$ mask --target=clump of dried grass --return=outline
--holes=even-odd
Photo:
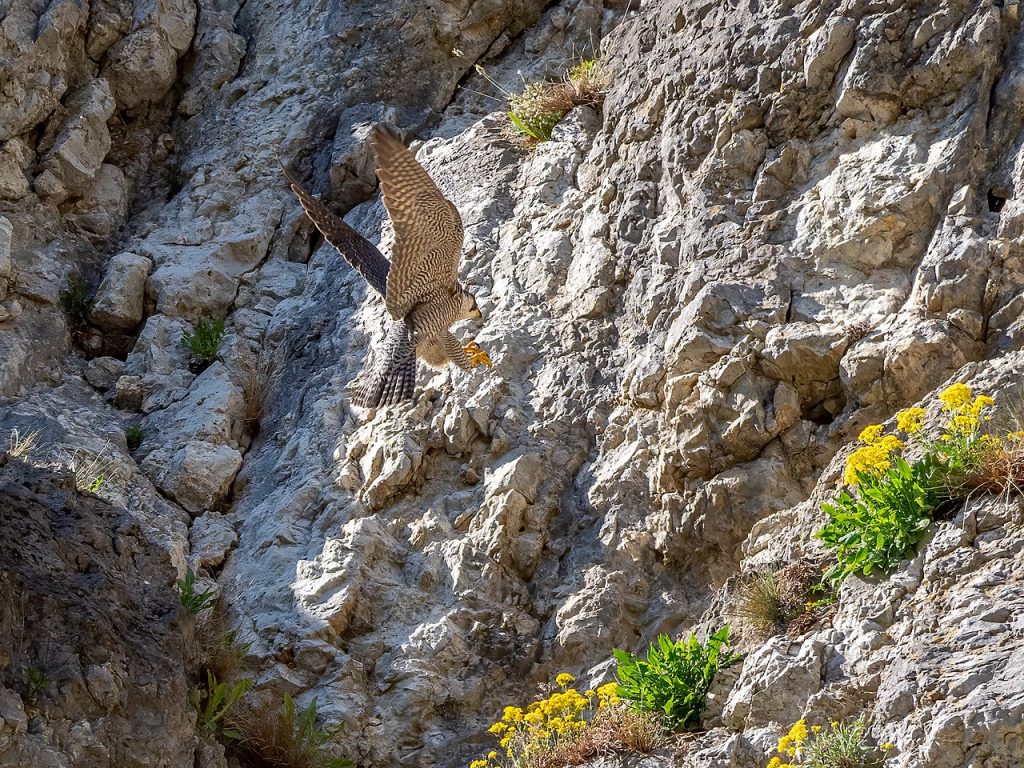
[[[756,634],[763,637],[783,631],[797,619],[807,613],[814,588],[820,581],[820,569],[810,562],[802,560],[779,569],[755,572],[738,591],[729,612],[749,626]]]
[[[238,640],[237,631],[230,626],[226,603],[223,598],[219,598],[196,616],[192,647],[192,656],[195,664],[204,678],[207,673],[212,673],[218,681],[229,681],[237,677],[245,657],[249,650],[249,644]]]
[[[17,427],[11,429],[8,440],[8,448],[7,452],[9,456],[28,461],[38,445],[39,430],[35,430],[22,435],[19,431]]]
[[[244,425],[246,433],[251,439],[258,433],[263,416],[266,399],[271,377],[275,367],[273,357],[267,354],[261,354],[242,364],[240,368],[240,383],[243,391],[244,409]]]
[[[531,755],[531,768],[557,768],[568,765],[579,765],[601,756],[617,753],[635,753],[650,754],[669,743],[671,736],[661,717],[654,713],[635,711],[625,704],[621,702],[602,707],[584,729],[570,736],[561,738],[551,749]]]
[[[268,692],[239,702],[229,715],[230,724],[238,739],[236,748],[249,768],[350,768],[352,762],[336,755],[334,742],[337,732],[325,730],[319,723],[315,698],[305,709],[297,708],[292,698],[286,693],[281,701],[275,700]]]

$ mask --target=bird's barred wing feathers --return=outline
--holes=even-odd
[[[285,169],[285,174],[288,178],[292,190],[298,198],[307,215],[317,228],[350,264],[381,296],[386,297],[388,276],[391,266],[387,258],[371,243],[328,209],[325,204],[313,196]]]
[[[378,126],[374,129],[372,143],[385,206],[392,221],[395,233],[395,244],[392,250],[392,266],[387,280],[386,303],[389,313],[396,319],[402,318],[422,299],[442,289],[453,290],[456,282],[463,239],[463,228],[459,214],[400,140],[387,129]]]

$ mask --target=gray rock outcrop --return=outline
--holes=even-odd
[[[723,622],[722,595],[739,572],[822,552],[813,536],[858,431],[963,380],[1012,408],[1024,369],[1024,258],[1021,253],[1024,44],[1017,4],[985,0],[726,4],[695,0],[631,3],[609,0],[344,3],[336,7],[216,0],[37,5],[13,0],[0,40],[0,432],[40,430],[38,464],[79,451],[111,463],[117,477],[97,498],[51,487],[14,462],[0,469],[0,486],[31,496],[32,520],[73,525],[75,549],[57,543],[52,530],[17,530],[63,564],[111,579],[111,621],[146,630],[96,643],[110,658],[74,662],[33,729],[9,659],[0,693],[0,763],[83,764],[220,765],[217,749],[194,738],[166,600],[188,563],[219,586],[259,687],[317,700],[327,723],[344,723],[349,752],[364,765],[460,766],[491,742],[485,727],[561,670],[597,684],[613,647],[637,650],[654,636]],[[872,738],[894,742],[899,767],[1011,766],[1021,755],[1020,500],[980,498],[937,524],[914,558],[887,578],[848,580],[832,625],[750,646],[742,668],[717,695],[712,726],[679,754],[599,764],[746,767],[765,761],[788,724],[809,713],[832,719],[869,712]],[[395,123],[460,212],[467,232],[461,278],[476,294],[486,320],[454,329],[490,352],[491,371],[420,370],[416,403],[368,414],[353,407],[346,388],[383,332],[381,304],[303,216],[280,173],[279,158],[386,253],[393,239],[377,189],[366,135],[375,121]],[[597,47],[613,78],[604,106],[575,108],[546,141],[527,151],[508,139],[502,90],[553,77]],[[202,319],[226,319],[215,362],[195,373],[181,339]],[[84,321],[64,319],[61,299],[76,272],[94,289]],[[84,654],[50,612],[37,618],[36,636]],[[162,694],[137,705],[129,688],[145,668]],[[25,576],[0,596],[0,608],[39,587]],[[76,592],[54,590],[53,603],[74,607]],[[141,445],[129,454],[126,429],[141,429]],[[164,718],[167,731],[139,743]]]

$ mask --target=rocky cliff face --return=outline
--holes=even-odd
[[[88,600],[70,578],[45,583],[28,542],[91,575],[116,607],[109,621],[144,628],[89,642],[105,652],[59,668],[31,728],[17,692],[22,667],[55,664],[44,645],[69,646],[56,609],[33,618],[33,646],[4,651],[0,765],[191,765],[196,740],[165,601],[187,561],[216,582],[242,635],[258,685],[294,694],[345,727],[350,751],[366,765],[453,766],[491,741],[483,729],[538,682],[564,669],[599,682],[611,650],[718,619],[718,591],[741,570],[815,553],[820,501],[836,486],[843,450],[864,426],[924,399],[950,379],[969,381],[1009,405],[1020,399],[1024,356],[1021,166],[1024,47],[1016,2],[631,2],[519,0],[326,4],[173,0],[152,4],[12,1],[0,27],[0,431],[40,431],[38,461],[75,469],[99,457],[106,478],[93,498],[43,489],[16,461],[0,471],[13,517],[43,526],[5,525],[3,610],[42,591],[62,607]],[[812,709],[836,718],[869,709],[873,736],[894,742],[899,767],[1014,766],[1022,754],[1021,507],[981,498],[937,528],[916,558],[890,578],[845,586],[833,626],[753,647],[710,730],[667,765],[755,766],[784,726]],[[381,335],[382,307],[330,246],[322,246],[281,178],[277,154],[387,252],[390,239],[365,138],[381,119],[426,139],[417,156],[460,210],[467,232],[463,277],[479,298],[486,322],[456,329],[488,350],[497,365],[490,372],[424,371],[416,405],[368,414],[351,407],[345,388]],[[508,144],[496,89],[552,75],[596,48],[614,76],[603,110],[577,109],[532,153]],[[228,333],[214,364],[195,375],[179,339],[201,316],[226,316]],[[106,668],[116,690],[155,685],[162,709],[153,713],[118,694],[118,715],[97,715],[114,697],[91,689]],[[74,271],[99,288],[84,318],[69,326],[59,305]],[[124,430],[138,423],[142,445],[129,452]],[[156,719],[163,742],[137,742]]]

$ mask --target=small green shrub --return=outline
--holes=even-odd
[[[601,104],[607,92],[610,82],[610,75],[600,60],[587,60],[583,59],[568,70],[561,81],[527,83],[519,93],[509,93],[496,82],[477,64],[476,71],[505,95],[509,108],[507,115],[511,124],[531,145],[550,140],[555,127],[567,113],[577,106],[584,105],[596,106]]]
[[[25,688],[24,701],[31,706],[35,706],[39,698],[47,692],[53,681],[39,668],[32,666],[28,666],[23,669],[26,684]]]
[[[126,443],[129,451],[134,451],[140,446],[143,438],[143,430],[141,426],[137,424],[133,424],[125,429],[125,433]]]
[[[213,672],[207,671],[205,688],[193,689],[191,700],[198,714],[199,723],[209,731],[222,733],[231,738],[239,738],[239,733],[225,727],[225,718],[240,698],[252,688],[253,680],[248,678],[232,682],[219,682]]]
[[[617,674],[619,680],[618,695],[641,711],[658,712],[664,715],[670,728],[691,730],[699,727],[708,692],[718,671],[736,662],[741,656],[729,650],[729,627],[723,626],[702,644],[693,634],[687,639],[674,642],[666,635],[660,635],[655,643],[651,645],[644,660],[617,649],[613,652],[618,663]]]
[[[232,729],[239,739],[238,748],[250,766],[272,768],[351,768],[353,762],[334,755],[332,747],[338,731],[326,731],[318,722],[317,703],[315,699],[304,709],[297,709],[293,699],[286,693],[280,703],[265,699],[257,705],[243,706],[231,719]]]
[[[788,733],[779,739],[775,755],[768,761],[767,768],[880,768],[885,760],[884,753],[893,748],[892,744],[882,745],[881,751],[866,740],[866,723],[862,717],[847,724],[834,721],[827,727],[815,725],[808,730],[805,719],[800,720],[791,727]]]
[[[216,594],[211,589],[200,593],[195,592],[195,574],[191,567],[188,567],[184,578],[176,582],[181,604],[194,616],[213,604],[216,599]]]
[[[848,457],[843,479],[846,486],[832,502],[821,506],[830,519],[816,535],[835,553],[838,562],[825,574],[833,589],[850,573],[870,574],[875,569],[890,570],[910,555],[924,535],[936,510],[947,501],[962,500],[974,492],[1019,492],[1024,482],[1024,434],[1016,430],[993,435],[984,428],[996,403],[992,397],[974,394],[969,386],[956,382],[937,395],[943,417],[938,440],[929,438],[926,429],[926,410],[913,407],[897,413],[897,427],[907,441],[886,433],[883,425],[870,425],[859,434],[860,446]],[[920,458],[910,461],[901,456],[908,442],[919,450]]]
[[[829,522],[815,535],[837,555],[838,563],[827,572],[826,579],[838,583],[851,573],[871,574],[875,568],[888,572],[909,556],[930,525],[932,512],[942,498],[936,463],[930,459],[909,463],[899,456],[884,474],[861,474],[856,498],[844,489],[832,504],[823,504],[822,508],[829,516]]]
[[[88,321],[88,314],[93,294],[92,288],[82,275],[76,272],[70,275],[66,289],[59,294],[59,301],[69,327],[73,331],[77,331],[85,327]]]
[[[564,116],[566,112],[551,106],[549,95],[550,89],[546,83],[531,83],[526,85],[523,91],[508,97],[510,110],[507,114],[510,120],[519,131],[534,141],[539,142],[550,140],[553,129]]]
[[[223,318],[213,319],[202,317],[196,321],[193,332],[184,331],[182,335],[182,344],[190,350],[191,356],[190,368],[197,373],[209,366],[215,359],[220,345],[225,335],[225,323]]]

